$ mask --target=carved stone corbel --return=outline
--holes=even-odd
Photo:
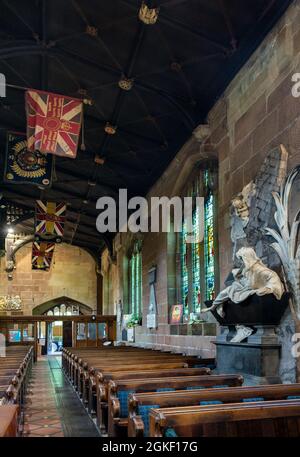
[[[16,263],[15,256],[18,250],[25,245],[29,243],[34,241],[34,237],[35,236],[31,235],[28,236],[23,239],[14,240],[14,237],[10,235],[9,234],[6,238],[5,242],[6,258],[6,265],[5,272],[6,270],[8,276],[8,280],[12,280],[13,278],[13,272],[16,267]]]

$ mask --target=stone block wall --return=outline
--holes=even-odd
[[[27,244],[18,251],[16,257],[16,263],[17,267],[12,281],[8,281],[5,271],[5,258],[0,258],[0,295],[20,295],[23,307],[23,314],[32,315],[32,309],[41,304],[50,300],[64,296],[78,301],[96,310],[96,297],[97,295],[95,262],[91,256],[81,248],[64,244],[56,245],[51,268],[48,272],[33,270],[31,268],[31,244]]]
[[[209,113],[207,120],[211,133],[201,146],[193,135],[183,147],[165,172],[149,192],[148,196],[169,196],[178,195],[196,164],[206,157],[217,157],[219,163],[218,212],[219,263],[220,277],[219,289],[223,288],[225,280],[232,267],[232,245],[230,237],[230,224],[229,211],[232,198],[241,191],[243,187],[255,178],[268,152],[282,143],[289,152],[288,169],[300,164],[300,99],[292,96],[292,75],[300,72],[300,0],[296,0],[290,7],[234,79]],[[189,334],[180,334],[168,324],[168,309],[173,304],[168,293],[168,278],[172,273],[168,261],[167,237],[163,234],[145,234],[143,244],[143,326],[136,329],[136,344],[176,350],[207,356],[215,355],[213,342],[216,328],[207,323],[197,336]],[[149,288],[147,282],[147,271],[153,264],[157,265],[157,300],[159,304],[158,330],[148,330],[145,325],[148,306]],[[287,316],[283,325],[285,329],[282,338],[289,338],[293,331],[290,317]],[[119,283],[119,288],[115,295],[122,299],[122,287]],[[291,369],[286,357],[284,372]],[[123,256],[121,248],[117,255]]]
[[[292,97],[292,74],[300,72],[300,2],[296,0],[291,6],[231,83],[221,98],[209,113],[208,120],[212,133],[208,141],[218,151],[219,165],[219,219],[220,279],[222,284],[228,273],[232,255],[231,248],[229,220],[229,208],[232,197],[241,191],[243,187],[256,177],[266,155],[270,150],[282,143],[287,149],[289,153],[289,169],[300,163],[300,98]]]

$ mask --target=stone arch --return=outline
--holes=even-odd
[[[34,315],[41,315],[45,313],[53,308],[62,304],[65,304],[66,306],[71,305],[75,305],[79,306],[79,309],[82,314],[87,315],[91,314],[93,313],[93,309],[89,306],[66,296],[62,296],[47,301],[33,308],[32,313]]]

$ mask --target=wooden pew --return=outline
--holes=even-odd
[[[0,437],[17,437],[18,435],[18,414],[19,416],[18,406],[14,405],[8,405],[10,406],[5,405],[7,406],[0,406]]]
[[[155,354],[155,352],[148,349],[139,348],[131,347],[123,347],[111,347],[99,349],[100,348],[89,348],[91,349],[84,348],[80,349],[68,348],[63,349],[62,357],[63,359],[63,367],[69,378],[73,378],[72,374],[72,370],[77,360],[89,357],[96,357],[101,356],[107,354],[111,355],[125,353]],[[168,353],[163,353],[166,355]]]
[[[130,361],[145,363],[155,362],[160,363],[179,363],[186,364],[190,367],[194,367],[202,366],[206,363],[194,357],[189,357],[171,354],[168,355],[164,354],[155,354],[151,353],[146,355],[139,353],[131,352],[124,357],[124,353],[120,354],[120,353],[107,354],[102,355],[100,354],[96,357],[91,357],[87,356],[76,359],[73,360],[73,368],[71,377],[71,381],[80,394],[81,394],[83,390],[81,384],[82,381],[85,375],[88,375],[90,368],[96,370],[107,364],[116,365],[119,363],[121,366],[127,363],[129,365]]]
[[[168,378],[154,378],[144,379],[122,380],[110,380],[108,386],[108,432],[109,436],[119,436],[123,435],[127,432],[128,420],[128,394],[136,392],[152,392],[158,389],[178,389],[176,390],[226,386],[234,387],[242,385],[244,381],[242,375],[211,375],[209,376],[188,376]]]
[[[244,403],[262,400],[268,401],[273,400],[284,400],[290,397],[300,397],[300,384],[292,384],[288,385],[274,385],[243,387],[239,387],[220,389],[208,389],[189,391],[162,392],[158,393],[154,392],[150,393],[137,393],[129,395],[128,404],[129,415],[128,418],[128,436],[141,438],[149,435],[149,413],[151,408],[163,408],[189,406],[197,406],[202,402],[207,403],[211,402],[232,403]]]
[[[137,359],[132,359],[125,362],[121,360],[114,363],[110,362],[106,363],[101,363],[101,366],[97,367],[92,367],[90,373],[88,369],[84,374],[83,379],[83,383],[82,398],[83,402],[86,406],[88,405],[89,391],[89,376],[102,370],[106,371],[110,370],[125,371],[131,371],[133,372],[138,370],[145,371],[161,369],[172,369],[188,367],[186,363],[175,361],[171,362],[156,360],[158,361],[151,361],[150,359],[146,359],[141,360]]]
[[[149,356],[147,358],[143,357],[130,356],[128,356],[128,361],[121,357],[112,359],[112,361],[108,363],[106,359],[102,362],[96,362],[93,367],[89,368],[87,363],[78,369],[78,373],[77,388],[79,393],[82,397],[84,404],[88,405],[90,395],[96,395],[96,385],[95,376],[100,372],[104,370],[117,371],[136,371],[156,369],[169,369],[174,368],[189,367],[189,360],[183,357],[184,358],[164,358]],[[205,367],[205,360],[200,363],[198,358],[198,364],[194,365]],[[92,392],[89,391],[90,387],[92,388]]]
[[[175,354],[128,346],[121,347],[89,348],[76,349],[70,348],[63,348],[62,366],[65,373],[69,378],[71,382],[77,390],[84,404],[92,416],[97,415],[97,421],[102,431],[107,423],[107,381],[104,382],[103,374],[110,373],[108,380],[113,378],[113,373],[120,373],[114,379],[131,379],[144,377],[145,378],[149,377],[149,372],[152,372],[152,376],[164,377],[162,371],[169,371],[170,374],[165,376],[181,375],[182,370],[199,370],[192,372],[185,372],[185,374],[194,375],[208,375],[211,371],[204,367],[208,364],[214,369],[214,359],[201,359],[195,356],[186,356],[179,354]],[[101,389],[97,387],[100,380],[101,382]],[[198,368],[187,368],[190,366],[197,366]]]
[[[265,401],[249,403],[234,403],[203,406],[173,408],[151,409],[149,416],[149,421],[150,437],[200,437],[300,437],[300,399],[290,400]]]
[[[120,358],[121,355],[125,353],[133,357],[134,355],[143,357],[145,356],[153,358],[166,359],[169,361],[178,360],[184,360],[190,366],[194,366],[198,367],[199,362],[203,366],[209,366],[214,369],[214,359],[208,359],[202,360],[195,356],[183,356],[180,354],[169,354],[165,352],[154,351],[149,349],[137,348],[128,346],[130,347],[116,347],[101,349],[97,348],[91,349],[81,349],[65,348],[63,351],[63,369],[71,381],[75,388],[79,388],[79,393],[81,393],[79,376],[82,376],[83,371],[94,365],[98,367],[97,362],[104,358],[112,360],[116,358]]]
[[[97,356],[97,357],[86,355],[79,358],[74,357],[71,370],[70,378],[72,383],[78,391],[80,396],[83,396],[83,400],[86,405],[88,404],[88,396],[84,394],[88,387],[90,373],[95,372],[103,368],[107,367],[108,364],[113,367],[117,365],[129,365],[131,360],[132,362],[147,365],[151,363],[157,363],[169,364],[166,368],[179,367],[180,365],[187,364],[189,366],[204,367],[207,363],[211,363],[211,359],[205,359],[203,360],[196,357],[183,356],[172,354],[153,354],[153,352],[147,353],[147,356],[139,351],[138,353],[132,351],[124,357],[124,352],[102,353],[102,351]]]
[[[107,413],[108,403],[108,384],[110,380],[119,380],[159,378],[163,378],[189,376],[204,376],[210,375],[210,368],[172,368],[174,369],[167,368],[153,369],[141,371],[137,371],[139,367],[136,367],[136,370],[128,371],[120,371],[116,368],[117,371],[112,371],[111,367],[108,371],[103,370],[97,372],[96,376],[90,376],[89,402],[89,406],[88,410],[91,415],[96,415],[97,419],[97,424],[103,434],[107,431],[108,421]]]
[[[33,361],[33,346],[9,346],[6,350],[6,356],[0,358],[0,396],[1,406],[14,404],[18,406],[18,419],[20,432],[23,422],[23,407],[28,380]]]

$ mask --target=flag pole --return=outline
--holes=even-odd
[[[7,83],[6,82],[6,87],[11,88],[17,90],[26,91],[30,90],[34,90],[39,91],[39,89],[28,88],[23,86],[15,85]],[[82,101],[83,104],[92,106],[93,102],[92,99],[74,97],[75,98]],[[65,95],[63,94],[57,94],[63,96]],[[68,96],[68,97],[73,98],[69,96]]]

